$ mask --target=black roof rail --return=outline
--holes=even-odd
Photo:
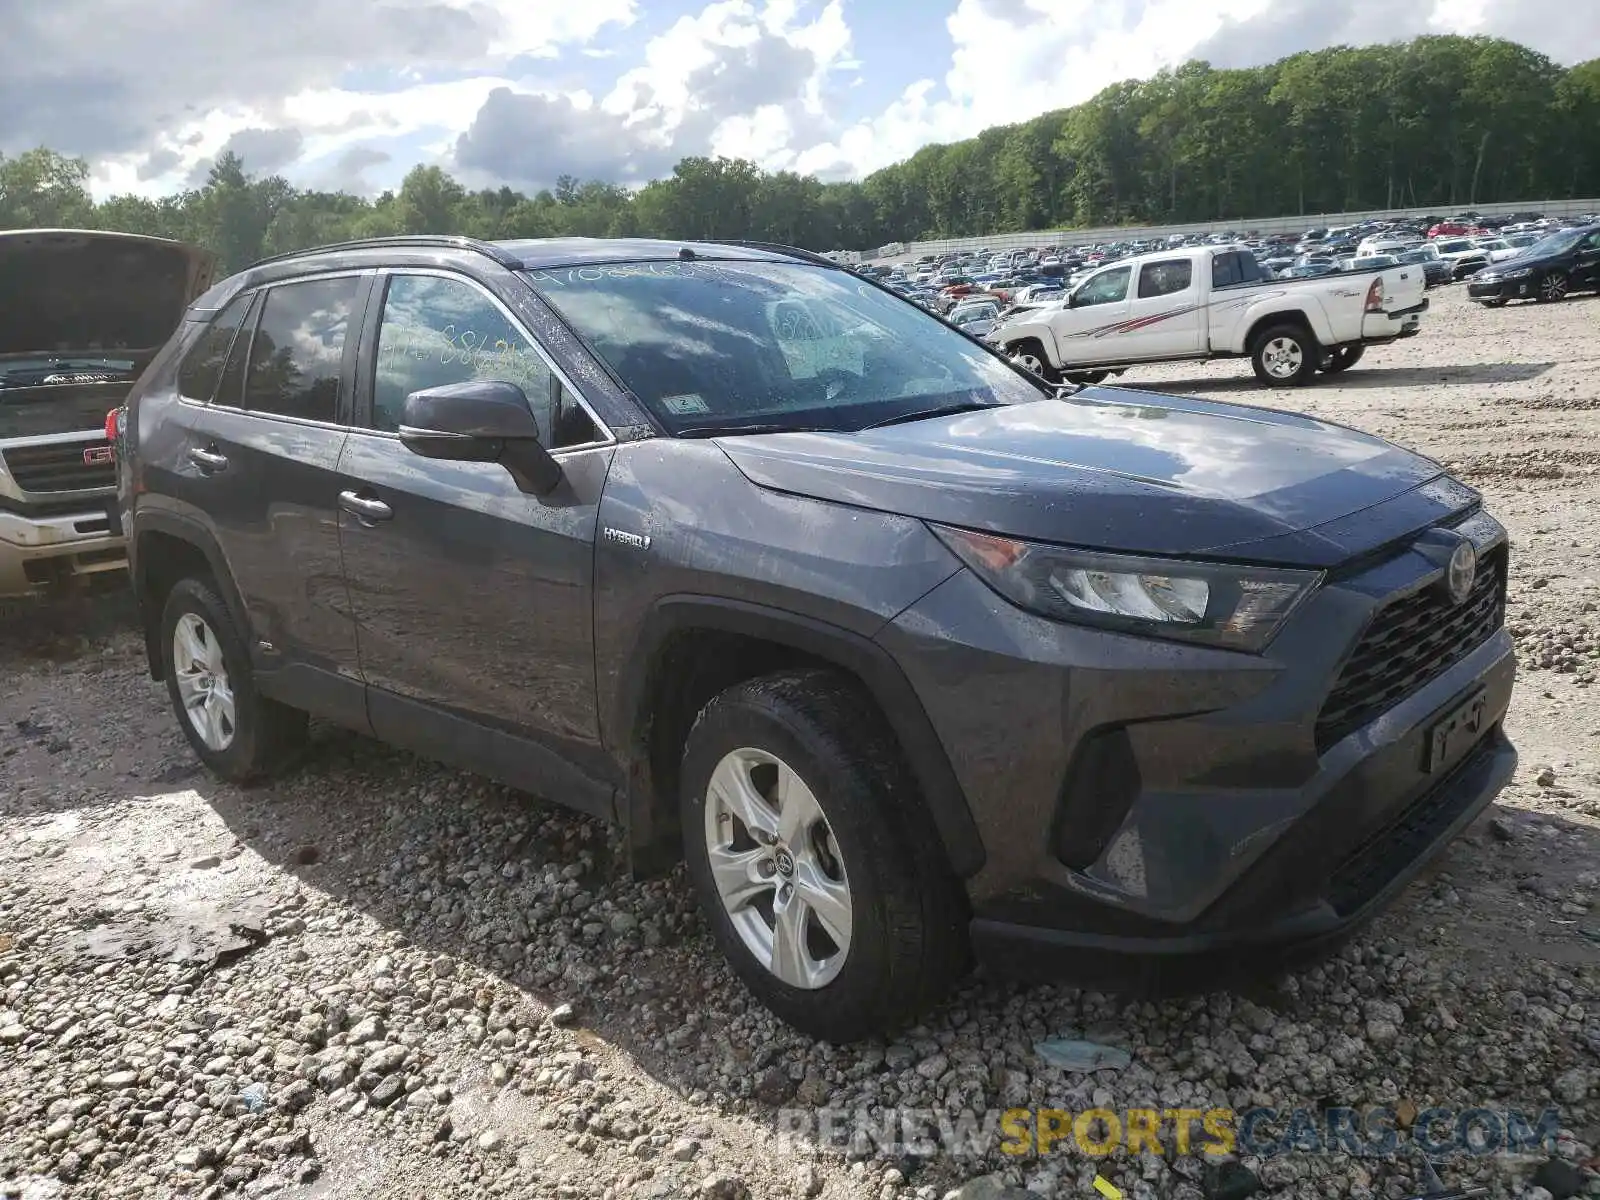
[[[821,254],[803,249],[778,243],[744,239],[704,239],[702,244],[724,245],[761,250],[838,269],[843,269],[841,264]]]
[[[467,250],[486,255],[502,266],[512,269],[521,269],[522,259],[495,243],[471,237],[456,235],[416,234],[366,238],[306,248],[265,258],[251,264],[246,270],[259,266],[328,252],[367,249],[398,248],[437,248]]]

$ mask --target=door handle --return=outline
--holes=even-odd
[[[388,504],[375,498],[365,497],[353,491],[344,491],[339,494],[339,502],[341,509],[355,516],[365,524],[370,524],[391,519],[394,512]]]
[[[191,447],[188,451],[188,458],[204,473],[209,474],[223,471],[227,468],[229,460],[226,456],[215,451]]]

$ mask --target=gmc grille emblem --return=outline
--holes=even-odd
[[[114,450],[110,445],[89,447],[83,450],[82,455],[83,463],[87,466],[97,466],[112,463],[114,459]]]

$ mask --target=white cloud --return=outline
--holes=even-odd
[[[50,0],[9,11],[0,51],[0,152],[42,144],[91,158],[94,191],[160,194],[180,188],[227,146],[241,151],[250,170],[281,168],[298,181],[352,151],[394,155],[387,178],[419,154],[461,169],[469,179],[544,187],[562,172],[638,184],[691,154],[725,154],[833,178],[863,175],[934,142],[949,142],[1083,101],[1107,85],[1201,56],[1222,67],[1264,62],[1307,48],[1407,38],[1426,32],[1487,33],[1521,40],[1565,63],[1600,55],[1600,2],[1563,0],[1135,0],[897,0],[906,22],[941,18],[949,55],[926,76],[894,75],[909,59],[859,62],[847,17],[857,0],[705,0],[641,46],[620,75],[613,32],[634,25],[644,0],[274,0],[272,5],[195,0]],[[842,104],[888,79],[892,98],[862,120],[842,121]],[[183,63],[181,71],[150,68],[165,60]]]
[[[683,16],[644,46],[641,64],[620,75],[595,106],[517,86],[492,92],[456,144],[454,158],[476,178],[505,180],[522,186],[547,187],[562,173],[636,184],[664,173],[684,157],[709,154],[748,158],[771,170],[793,166],[798,147],[815,141],[829,129],[827,94],[833,77],[856,71],[842,0],[803,4],[798,0],[716,0],[697,13]]]
[[[1489,34],[1523,42],[1565,63],[1600,56],[1600,4],[1572,5],[1569,0],[1423,0],[1404,6],[1386,0],[1100,0],[958,0],[946,23],[952,42],[950,66],[943,78],[912,81],[884,111],[799,154],[803,169],[819,169],[843,161],[860,175],[904,158],[922,146],[964,139],[992,126],[1015,123],[1082,102],[1114,82],[1144,77],[1199,55],[1223,66],[1265,63],[1300,50],[1405,39],[1424,33]]]

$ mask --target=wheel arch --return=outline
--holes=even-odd
[[[614,726],[623,742],[616,749],[627,781],[620,807],[636,872],[661,870],[678,857],[677,768],[683,741],[705,703],[728,687],[763,674],[802,665],[822,665],[850,677],[877,705],[904,754],[952,873],[963,879],[975,874],[984,860],[981,838],[944,747],[909,681],[888,652],[866,637],[834,625],[767,606],[711,596],[679,595],[659,599],[647,615],[624,667],[616,694]]]
[[[1303,309],[1294,308],[1274,310],[1253,318],[1248,326],[1240,352],[1244,354],[1253,354],[1257,340],[1266,330],[1279,325],[1289,325],[1298,326],[1320,341],[1331,340],[1322,338],[1312,320]]]
[[[136,596],[151,678],[159,680],[165,679],[165,663],[159,649],[160,639],[159,621],[166,597],[177,582],[188,576],[203,572],[213,583],[241,631],[250,629],[246,609],[216,539],[201,524],[174,513],[141,514],[128,541],[131,581]]]
[[[1059,369],[1062,364],[1062,357],[1052,328],[1047,323],[1035,322],[1008,328],[1001,344],[1001,352],[1008,357],[1029,343],[1036,343],[1046,363]]]

